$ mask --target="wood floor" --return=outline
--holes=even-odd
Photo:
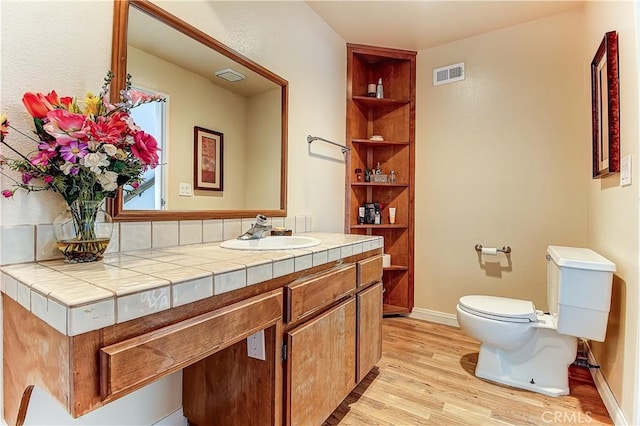
[[[325,425],[500,425],[527,425],[570,424],[609,425],[613,424],[592,381],[589,370],[573,366],[570,371],[570,395],[556,398],[488,382],[475,377],[474,373],[479,346],[478,342],[466,336],[457,328],[401,317],[383,319],[383,356],[377,366],[344,401],[325,423]]]

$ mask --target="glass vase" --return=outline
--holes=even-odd
[[[80,199],[75,201],[59,216],[54,221],[54,232],[58,247],[63,254],[67,263],[77,263],[92,262],[101,260],[109,244],[113,229],[112,218],[106,213],[103,201],[87,200]]]

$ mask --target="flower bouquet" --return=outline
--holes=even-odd
[[[120,92],[120,102],[110,103],[109,90],[113,75],[110,71],[98,96],[88,93],[82,101],[69,97],[59,97],[54,90],[47,95],[29,92],[24,94],[22,101],[33,119],[35,128],[34,137],[11,126],[3,113],[0,117],[1,123],[0,140],[2,148],[11,152],[11,158],[0,154],[0,172],[14,183],[11,189],[4,189],[1,194],[6,198],[11,198],[19,190],[32,191],[50,190],[60,193],[69,207],[68,217],[54,223],[58,245],[68,262],[82,262],[100,260],[108,245],[112,227],[110,218],[106,215],[103,227],[95,225],[104,211],[102,206],[105,198],[113,198],[118,188],[128,184],[135,191],[143,180],[142,175],[148,168],[155,168],[158,164],[158,145],[155,139],[136,125],[129,113],[131,109],[145,103],[166,100],[158,95],[151,95],[131,89],[130,76],[126,78],[126,88]],[[33,152],[23,154],[7,143],[9,128],[37,144]],[[5,167],[20,173],[20,180],[4,172]]]

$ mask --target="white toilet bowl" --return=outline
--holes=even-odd
[[[501,383],[553,396],[569,395],[568,368],[576,357],[578,337],[603,341],[605,336],[610,302],[612,278],[615,267],[613,263],[589,249],[557,246],[549,246],[547,250],[547,302],[549,313],[536,310],[534,304],[529,301],[494,296],[474,295],[460,297],[457,307],[457,317],[459,326],[465,333],[481,342],[475,374],[479,377]]]
[[[497,317],[491,318],[466,310],[465,306],[459,303],[457,307],[457,319],[462,330],[469,336],[479,340],[481,344],[475,373],[477,377],[517,387],[552,396],[569,395],[568,367],[575,360],[577,347],[577,338],[558,334],[553,325],[553,321],[551,315],[537,314],[534,310],[530,313],[536,317],[536,322],[522,322],[520,318]],[[526,302],[514,299],[496,298],[503,302],[511,301],[518,303]]]

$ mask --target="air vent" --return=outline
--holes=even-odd
[[[228,68],[226,69],[220,70],[215,72],[215,75],[218,77],[231,82],[235,82],[243,80],[245,76],[239,72],[233,69]]]
[[[456,64],[438,68],[433,70],[433,82],[434,86],[445,84],[466,79],[465,78],[465,66],[464,62]]]

